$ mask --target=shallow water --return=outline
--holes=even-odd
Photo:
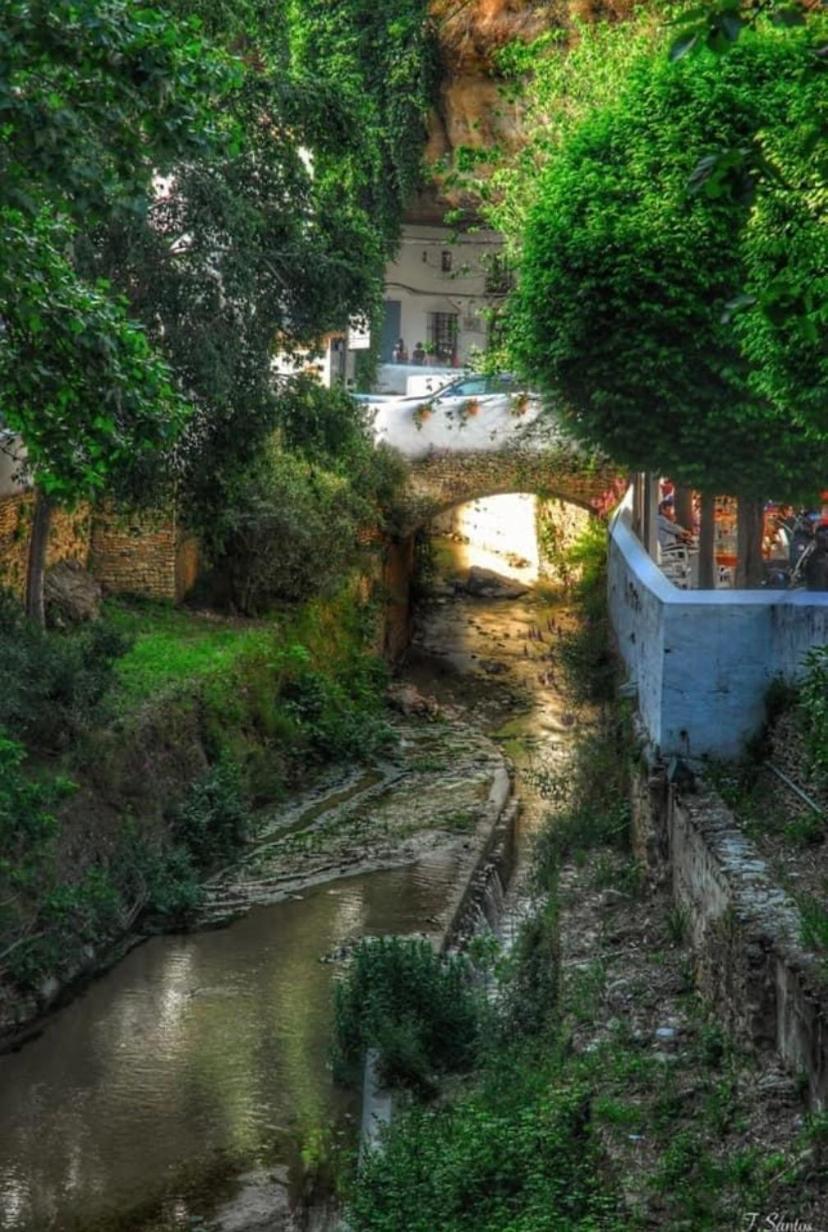
[[[187,1229],[238,1188],[233,1179],[254,1169],[275,1169],[295,1198],[302,1184],[302,1151],[312,1150],[321,1127],[337,1122],[347,1130],[351,1099],[333,1086],[327,1062],[335,965],[318,961],[341,944],[364,933],[415,932],[440,904],[453,880],[452,862],[433,860],[418,867],[355,877],[309,891],[302,899],[255,910],[225,930],[152,938],[51,1019],[42,1035],[15,1054],[0,1057],[0,1228],[7,1232]]]
[[[321,960],[364,934],[423,932],[439,914],[456,879],[456,856],[437,852],[406,868],[349,877],[304,892],[301,897],[254,908],[226,929],[152,938],[50,1019],[42,1035],[16,1053],[0,1057],[0,1231],[7,1232],[275,1232],[289,1226],[287,1211],[307,1191],[314,1164],[334,1140],[355,1141],[355,1100],[333,1084],[328,1064],[333,984],[342,966]],[[421,620],[409,677],[482,731],[496,734],[520,768],[565,748],[569,718],[554,678],[554,637],[547,608],[531,598],[510,602],[454,598],[434,604]],[[292,831],[318,826],[327,806],[358,807],[360,791],[376,792],[389,807],[381,776],[353,775],[320,790],[310,803],[299,802],[260,850]],[[525,784],[522,836],[531,835],[543,805]],[[423,751],[438,752],[446,737],[426,733]],[[506,918],[519,918],[522,895],[512,893]],[[485,665],[496,660],[505,666],[492,676]]]

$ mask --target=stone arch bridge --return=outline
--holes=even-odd
[[[483,498],[510,493],[529,493],[565,501],[599,515],[604,514],[617,501],[625,486],[616,467],[581,456],[570,448],[544,450],[508,449],[485,452],[437,451],[411,463],[407,485],[401,495],[398,513],[399,532],[404,538],[450,508]]]
[[[409,463],[408,481],[399,499],[396,522],[403,539],[441,513],[457,505],[490,496],[520,492],[560,499],[601,515],[619,500],[625,485],[617,467],[578,448],[562,434],[554,412],[543,408],[540,400],[533,400],[516,415],[511,400],[502,397],[482,398],[475,403],[474,412],[439,397],[426,404],[410,399],[395,399],[381,405],[374,417],[374,438],[395,448]]]
[[[396,532],[386,544],[383,574],[387,594],[385,652],[394,661],[404,654],[410,642],[410,583],[413,572],[415,532],[438,515],[455,506],[486,497],[519,492],[563,500],[604,517],[617,502],[626,484],[617,467],[580,451],[562,435],[554,415],[534,402],[517,416],[507,401],[482,399],[472,415],[440,406],[440,398],[429,403],[427,415],[418,414],[417,400],[397,399],[381,405],[373,418],[375,439],[396,448],[410,463],[407,483],[399,498],[395,518]]]

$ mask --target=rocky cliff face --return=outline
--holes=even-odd
[[[631,11],[632,0],[432,0],[431,11],[439,33],[443,70],[439,102],[432,115],[426,159],[436,165],[462,147],[483,148],[501,144],[512,150],[520,144],[522,133],[521,105],[503,98],[496,60],[498,51],[513,41],[531,42],[550,29],[570,29],[575,20],[621,19]]]

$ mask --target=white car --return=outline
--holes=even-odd
[[[521,426],[532,422],[541,410],[541,399],[528,391],[510,374],[486,375],[473,374],[459,377],[432,395],[400,395],[396,396],[362,395],[358,399],[373,411],[374,434],[378,442],[385,442],[413,460],[435,450],[484,451],[502,448]]]

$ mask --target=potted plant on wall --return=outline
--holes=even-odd
[[[421,430],[424,424],[433,414],[434,408],[432,402],[425,402],[420,404],[414,409],[412,417],[417,429]]]
[[[458,414],[461,428],[469,419],[478,415],[482,406],[479,399],[473,397],[464,401],[458,409]]]

